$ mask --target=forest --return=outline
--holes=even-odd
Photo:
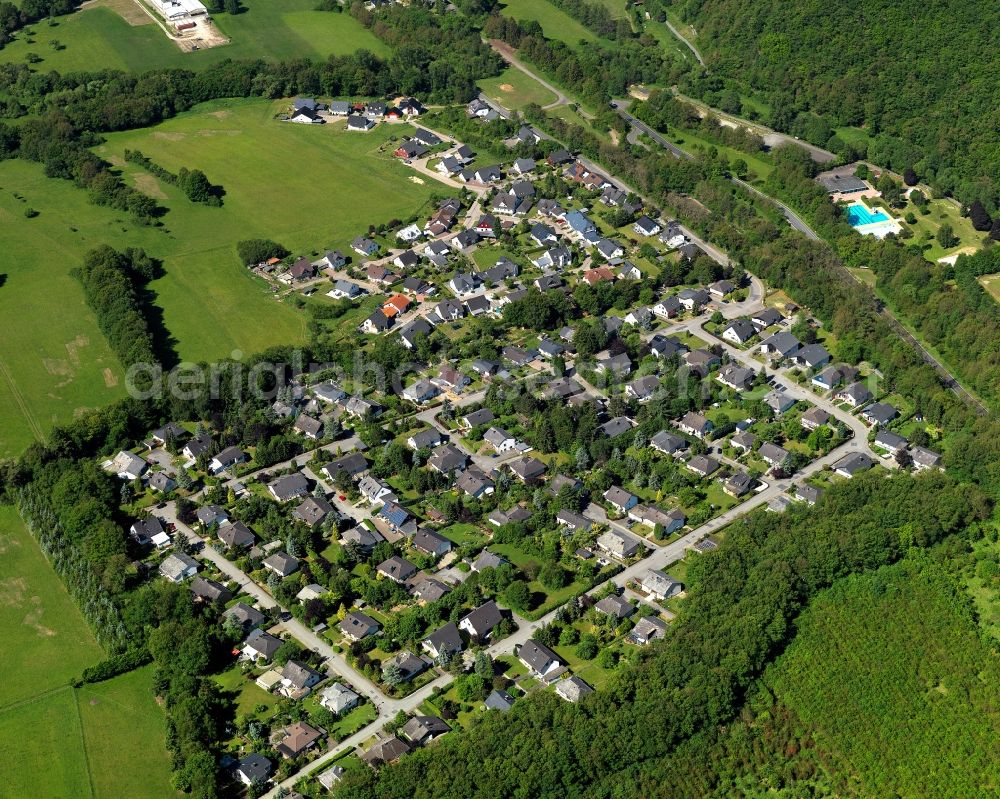
[[[710,75],[745,93],[752,92],[768,106],[762,121],[840,153],[846,142],[835,130],[844,126],[860,127],[868,138],[867,159],[900,172],[911,166],[939,192],[952,194],[967,204],[978,198],[993,212],[1000,202],[1000,154],[995,145],[1000,71],[993,34],[1000,22],[1000,6],[992,2],[926,3],[919,0],[875,0],[865,4],[816,0],[675,0],[670,7],[698,30],[698,45],[705,55]]]

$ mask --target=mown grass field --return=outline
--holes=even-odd
[[[152,671],[150,667],[95,685],[73,690],[68,683],[85,668],[104,657],[80,613],[15,512],[10,506],[0,506],[0,630],[9,656],[5,660],[4,679],[0,687],[0,749],[5,753],[2,796],[75,797],[158,799],[176,796],[170,785],[169,762],[165,748],[163,715],[152,694]]]
[[[497,77],[480,80],[477,85],[488,97],[496,101],[506,108],[514,110],[519,110],[531,103],[536,103],[543,106],[556,100],[555,95],[535,80],[519,70],[509,66]]]
[[[0,50],[0,63],[23,63],[30,52],[43,59],[33,67],[41,72],[56,70],[62,72],[110,68],[132,71],[168,67],[198,70],[227,59],[266,59],[279,60],[298,58],[321,59],[333,54],[341,55],[364,49],[385,56],[389,48],[348,14],[316,11],[314,0],[255,0],[246,4],[248,11],[235,16],[220,14],[214,17],[216,26],[232,41],[227,45],[185,53],[150,19],[129,0],[101,0],[98,4],[57,20],[53,27],[44,22],[31,26],[31,35],[20,34],[15,41]],[[131,21],[144,24],[131,24],[114,8],[121,8]],[[64,49],[55,49],[50,43],[55,38]]]
[[[270,237],[301,253],[319,252],[328,247],[344,247],[371,224],[409,216],[424,207],[430,197],[447,189],[434,181],[413,183],[409,169],[392,157],[388,139],[404,135],[409,126],[388,126],[363,134],[347,134],[339,125],[308,127],[275,121],[280,105],[257,99],[209,104],[154,128],[115,134],[97,151],[123,169],[126,179],[170,208],[160,229],[134,226],[121,213],[89,204],[86,193],[64,181],[46,178],[39,165],[16,160],[0,162],[0,225],[3,231],[5,281],[0,287],[0,400],[9,411],[0,415],[0,458],[13,456],[80,409],[102,406],[124,395],[123,374],[84,302],[79,283],[69,274],[90,248],[102,243],[141,247],[163,262],[165,274],[150,286],[179,356],[187,360],[208,360],[230,355],[234,350],[252,354],[273,345],[305,342],[306,314],[272,298],[269,288],[238,263],[234,244],[243,238]],[[192,204],[177,190],[122,159],[124,148],[138,148],[171,171],[184,166],[201,168],[228,192],[222,209]],[[41,212],[31,220],[23,215],[27,206]]]
[[[845,579],[820,596],[798,621],[796,638],[764,679],[779,698],[810,726],[819,747],[840,753],[862,780],[858,795],[961,797],[993,795],[1000,777],[1000,762],[994,744],[1000,725],[997,709],[1000,668],[995,653],[983,640],[961,589],[935,565],[905,563],[876,573]]]
[[[544,0],[505,0],[502,11],[503,15],[519,20],[530,20],[538,22],[547,38],[562,41],[571,46],[577,45],[580,41],[595,42],[599,40],[598,36],[566,13]]]

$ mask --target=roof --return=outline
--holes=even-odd
[[[533,639],[530,639],[521,645],[517,653],[517,657],[537,673],[544,673],[552,662],[562,665],[562,661],[556,653],[543,644]]]
[[[451,730],[450,726],[438,716],[414,716],[401,729],[402,735],[414,742],[421,742],[429,738],[438,736]]]
[[[400,556],[393,556],[378,565],[377,571],[393,579],[402,581],[407,579],[418,571],[416,566]]]
[[[321,523],[328,515],[335,512],[334,507],[325,498],[309,497],[300,504],[293,512],[293,516],[306,524],[313,525]]]
[[[645,616],[637,621],[631,633],[631,637],[648,641],[658,638],[662,638],[667,629],[667,624],[663,619],[657,616]]]
[[[473,634],[480,638],[490,633],[504,619],[501,612],[495,601],[489,600],[463,617],[459,623],[464,627],[471,627]]]
[[[254,753],[246,756],[240,761],[237,770],[242,774],[251,782],[263,782],[270,776],[272,768],[271,762],[265,757],[259,754]]]
[[[443,583],[433,578],[428,577],[422,580],[411,588],[411,593],[419,599],[426,602],[434,602],[446,595],[451,589]]]
[[[600,612],[618,619],[623,619],[634,613],[635,609],[633,605],[617,595],[609,595],[595,604],[595,609]]]
[[[264,613],[242,602],[238,602],[223,613],[223,617],[237,622],[245,627],[253,625],[258,625],[264,622],[267,618]]]
[[[381,626],[378,621],[367,615],[359,611],[353,611],[345,615],[338,626],[344,634],[359,640],[380,630]]]
[[[573,702],[577,702],[584,696],[594,692],[594,688],[580,678],[574,675],[558,683],[555,689],[556,693],[568,701]]]
[[[481,551],[476,560],[472,565],[473,571],[480,571],[486,568],[498,568],[506,562],[503,558],[491,552],[487,548]]]
[[[424,643],[430,646],[438,653],[447,652],[450,654],[461,651],[464,647],[464,643],[459,632],[458,625],[454,622],[450,622],[440,627],[425,638]]]
[[[278,552],[263,560],[263,565],[282,576],[287,576],[295,572],[299,567],[299,560],[295,557],[284,552]]]
[[[485,699],[484,706],[488,709],[503,712],[510,710],[514,702],[514,698],[506,692],[501,690],[495,690]]]
[[[256,629],[247,636],[243,643],[244,647],[249,647],[266,659],[270,660],[284,642],[281,639],[262,630]]]
[[[308,482],[306,478],[302,473],[296,472],[296,473],[282,477],[270,483],[268,487],[271,493],[280,501],[285,501],[300,496],[308,491]]]

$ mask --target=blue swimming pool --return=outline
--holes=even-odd
[[[857,203],[847,207],[847,218],[850,225],[857,227],[887,221],[891,218],[881,210],[871,211],[863,204]]]

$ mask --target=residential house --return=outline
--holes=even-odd
[[[594,692],[594,688],[578,677],[574,675],[566,679],[560,681],[556,684],[555,691],[560,697],[569,702],[574,703],[579,702],[582,697]]]
[[[597,358],[595,366],[595,371],[599,373],[610,373],[619,376],[628,375],[631,371],[632,367],[632,363],[627,353],[622,352],[614,355],[607,355]]]
[[[360,755],[360,759],[374,768],[380,765],[394,763],[410,751],[410,745],[394,735],[374,744],[367,750]],[[484,113],[478,116],[485,116]]]
[[[700,414],[693,412],[688,412],[677,424],[678,429],[687,434],[695,437],[699,439],[704,439],[710,434],[714,427],[711,421],[706,417]]]
[[[683,361],[692,372],[702,377],[707,376],[714,367],[718,366],[721,362],[721,358],[710,350],[704,349],[697,349],[684,355]]]
[[[792,408],[796,404],[796,400],[787,394],[782,390],[776,390],[768,393],[762,400],[764,404],[771,408],[775,415],[782,415]]]
[[[488,710],[494,710],[505,713],[509,711],[512,707],[515,699],[509,694],[499,689],[494,689],[484,702],[484,707]]]
[[[361,553],[370,554],[376,545],[386,539],[376,530],[372,530],[362,525],[358,525],[345,531],[341,535],[341,543],[345,546],[356,547]]]
[[[629,602],[619,596],[612,594],[602,599],[596,603],[594,607],[596,611],[619,621],[623,620],[635,612],[635,607]]]
[[[427,462],[427,467],[446,475],[452,472],[464,469],[468,461],[468,457],[466,453],[451,444],[444,444],[436,449]]]
[[[452,730],[447,723],[437,716],[420,715],[412,718],[401,728],[401,734],[412,743],[418,745],[422,745]]]
[[[301,662],[294,660],[289,660],[282,670],[281,692],[290,698],[300,698],[306,695],[312,687],[322,681],[324,675]]]
[[[765,442],[760,447],[757,454],[772,468],[781,468],[787,463],[790,457],[790,453],[781,447],[769,442]]]
[[[652,448],[666,455],[675,455],[688,447],[688,441],[667,431],[660,431],[651,438],[649,443]]]
[[[804,346],[792,355],[792,360],[795,365],[805,369],[812,370],[820,369],[828,364],[831,359],[830,353],[820,344],[815,343]]]
[[[851,478],[860,472],[865,471],[874,466],[874,462],[869,456],[864,453],[851,453],[846,455],[834,463],[832,467],[835,473],[846,478]]]
[[[494,450],[498,454],[503,454],[512,450],[516,447],[517,441],[511,434],[501,428],[492,427],[484,434],[483,438]]]
[[[633,537],[614,529],[610,529],[597,538],[596,545],[607,554],[621,560],[626,560],[635,556],[642,547],[641,543]]]
[[[407,441],[407,446],[412,450],[417,451],[423,449],[432,449],[441,444],[443,440],[440,434],[436,428],[431,427],[410,435]]]
[[[656,236],[662,230],[662,226],[658,222],[644,215],[639,217],[633,225],[634,231],[639,235],[649,237]]]
[[[226,522],[220,525],[217,532],[218,539],[228,548],[233,549],[243,549],[251,547],[254,543],[255,537],[252,531],[242,522],[238,520],[233,522]]]
[[[657,358],[669,358],[681,355],[688,352],[688,347],[673,337],[656,334],[649,341],[650,352]]]
[[[633,420],[628,417],[621,416],[615,417],[604,423],[600,426],[600,430],[609,438],[614,439],[619,437],[632,429],[634,424]]]
[[[495,601],[489,600],[461,618],[458,623],[458,628],[468,634],[477,642],[481,644],[488,640],[496,628],[503,620],[503,615]]]
[[[610,262],[616,261],[624,256],[624,250],[621,245],[614,241],[609,239],[600,239],[595,245],[598,253],[606,260]]]
[[[810,506],[815,505],[818,500],[822,496],[823,490],[817,487],[805,483],[796,486],[794,496],[796,500],[805,502]]]
[[[293,517],[311,527],[315,527],[321,524],[332,514],[336,517],[337,513],[332,504],[323,497],[307,497],[292,513]]]
[[[804,413],[800,419],[801,426],[806,430],[812,431],[827,424],[831,417],[829,413],[819,407],[814,407]]]
[[[133,481],[140,478],[149,468],[149,464],[141,457],[131,452],[125,451],[120,451],[111,462],[111,465],[107,468],[122,480]]]
[[[698,455],[690,459],[686,465],[687,469],[703,478],[712,474],[720,468],[720,464],[716,459],[702,455]]]
[[[685,513],[679,509],[674,509],[670,511],[665,511],[658,507],[651,505],[636,505],[627,512],[630,520],[655,528],[659,526],[664,537],[682,529],[686,521]]]
[[[898,417],[898,412],[890,403],[876,402],[866,407],[860,414],[869,424],[878,427],[884,427]]]
[[[414,576],[418,570],[416,566],[400,556],[395,555],[378,565],[376,570],[377,574],[381,575],[397,583],[402,584]]]
[[[415,550],[425,555],[436,557],[440,557],[450,551],[452,547],[451,541],[444,537],[430,530],[422,528],[418,528],[411,539],[411,544]]]
[[[382,333],[388,330],[391,326],[392,322],[381,309],[375,309],[372,313],[360,326],[361,331],[373,335]]]
[[[879,430],[873,441],[873,446],[885,451],[888,455],[893,456],[902,451],[906,451],[908,447],[908,443],[906,439],[891,431],[887,430]]]
[[[312,440],[317,440],[322,437],[323,429],[323,422],[313,417],[303,413],[299,415],[293,425],[293,429],[297,432]]]
[[[711,300],[710,295],[705,289],[683,289],[678,293],[677,298],[683,308],[688,311],[697,312]]]
[[[421,378],[403,390],[401,396],[405,399],[416,404],[422,404],[429,401],[439,395],[440,391],[429,379]]]
[[[665,621],[659,616],[643,616],[636,623],[629,635],[629,639],[634,643],[641,646],[645,646],[655,640],[661,639],[666,635],[667,625]]]
[[[651,569],[644,574],[638,581],[640,588],[657,600],[664,601],[675,596],[683,591],[683,585],[663,571]]]
[[[562,671],[564,664],[557,654],[546,646],[533,639],[529,640],[515,648],[515,654],[532,676],[545,682],[549,682]]]
[[[196,517],[202,529],[206,530],[214,526],[223,524],[229,520],[228,514],[226,510],[217,505],[210,504],[199,508],[196,513]]]
[[[495,482],[479,469],[473,466],[461,472],[455,480],[455,488],[471,497],[477,499],[495,492]]]
[[[262,561],[262,566],[278,576],[284,578],[289,576],[298,570],[299,566],[299,559],[284,552],[276,552]]]
[[[356,478],[367,471],[368,465],[363,454],[355,451],[342,456],[326,464],[321,468],[321,472],[332,482],[336,482],[341,475],[345,475],[350,478]]]
[[[255,662],[261,660],[269,663],[274,655],[283,644],[283,640],[260,629],[255,629],[244,639],[240,652],[242,658]]]
[[[796,353],[802,346],[796,337],[790,333],[782,331],[774,334],[765,339],[760,343],[759,348],[760,352],[769,356],[775,360],[782,360],[790,357]]]
[[[383,676],[392,668],[398,668],[402,682],[408,682],[421,673],[426,670],[429,664],[423,659],[418,657],[411,652],[403,650],[387,660],[383,664]]]
[[[196,576],[188,586],[196,601],[211,603],[225,604],[233,597],[232,592],[222,584],[216,581]]]
[[[432,578],[424,578],[411,587],[411,592],[420,602],[427,603],[434,602],[440,599],[452,590],[444,583]]]
[[[571,510],[563,509],[556,514],[556,521],[562,526],[566,527],[570,532],[587,531],[591,528],[592,522],[585,517]]]
[[[387,501],[380,509],[377,514],[379,518],[386,522],[391,528],[398,531],[404,527],[410,519],[411,515],[408,510],[395,502]]]
[[[423,318],[417,318],[407,324],[399,333],[400,342],[406,349],[411,350],[416,346],[421,337],[425,338],[430,335],[433,329],[429,323]]]
[[[858,407],[872,400],[872,394],[868,388],[861,382],[855,382],[836,393],[834,397],[838,402],[842,402],[852,407]]]
[[[236,768],[236,775],[245,786],[263,785],[268,781],[272,772],[272,763],[262,755],[254,753],[246,756],[240,760]]]
[[[741,345],[745,344],[757,334],[757,328],[749,321],[745,319],[737,319],[730,323],[722,332],[721,337],[725,340],[735,344]]]
[[[754,479],[746,473],[737,471],[728,478],[723,485],[723,489],[726,494],[737,498],[741,497],[748,492],[753,487]]]
[[[911,449],[911,455],[913,467],[918,471],[922,471],[932,469],[940,469],[941,465],[942,459],[940,454],[922,446],[916,445]]]
[[[538,258],[533,261],[534,265],[541,269],[561,269],[569,266],[572,261],[572,256],[569,250],[564,246],[558,246],[550,248],[541,254]]]
[[[278,753],[289,759],[297,757],[310,750],[323,735],[321,731],[303,721],[296,721],[295,723],[285,728],[285,733],[281,740],[275,748]]]
[[[227,623],[231,623],[239,626],[244,632],[248,632],[261,626],[266,621],[267,617],[260,611],[242,602],[238,602],[223,613],[223,617]]]
[[[510,461],[506,465],[515,477],[522,482],[527,483],[536,481],[542,477],[546,470],[546,465],[535,457],[524,456]]]
[[[300,472],[295,473],[279,478],[268,485],[269,492],[276,501],[281,502],[286,502],[305,495],[309,492],[308,479]]]
[[[354,641],[359,641],[371,635],[377,634],[381,629],[379,622],[367,615],[359,611],[351,611],[345,615],[344,619],[339,622],[339,631],[347,638]]]
[[[711,296],[716,299],[721,300],[736,290],[736,286],[727,280],[723,279],[713,283],[708,286],[708,290]]]
[[[729,364],[721,369],[715,379],[720,383],[734,390],[741,391],[747,390],[752,384],[757,374],[751,369]]]
[[[160,574],[172,583],[179,583],[197,574],[199,567],[198,562],[183,552],[176,552],[168,555],[160,565],[159,570]]]
[[[774,307],[767,307],[751,316],[750,321],[761,331],[778,324],[783,321],[784,317]]]
[[[440,627],[421,641],[422,648],[432,657],[436,660],[446,657],[450,657],[463,651],[464,643],[456,623],[450,622]]]
[[[641,402],[645,402],[649,401],[660,387],[659,378],[655,375],[649,375],[638,378],[627,385],[625,391],[626,395],[635,399]]]
[[[324,688],[320,693],[319,704],[339,716],[351,710],[361,702],[361,696],[340,682],[336,682]]]

